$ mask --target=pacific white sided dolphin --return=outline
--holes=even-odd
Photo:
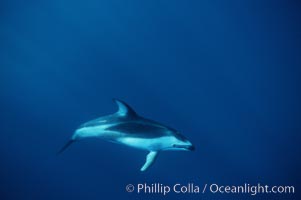
[[[147,170],[154,162],[159,152],[165,150],[181,150],[192,151],[195,149],[191,142],[189,141],[175,129],[163,125],[157,122],[139,116],[131,107],[121,100],[114,99],[114,100],[118,106],[118,111],[113,114],[101,117],[83,124],[76,130],[71,138],[58,153],[62,152],[69,146],[76,141],[88,138],[100,138],[107,141],[126,145],[132,147],[149,151],[146,157],[145,163],[140,170],[143,171]]]

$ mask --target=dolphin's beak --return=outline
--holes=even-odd
[[[191,145],[186,148],[190,151],[195,151],[195,146],[193,145]]]
[[[182,145],[174,144],[173,146],[177,148],[186,149],[184,150],[193,151],[195,150],[195,146],[193,145]]]

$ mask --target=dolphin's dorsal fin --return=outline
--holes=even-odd
[[[134,116],[138,115],[136,113],[129,105],[122,101],[117,99],[113,99],[116,104],[117,104],[118,108],[118,109],[117,113],[121,116]]]
[[[158,154],[158,152],[156,151],[150,151],[148,155],[146,157],[146,161],[145,163],[140,170],[140,171],[144,171],[148,169],[154,162],[155,161]]]

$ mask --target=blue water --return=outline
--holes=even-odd
[[[301,27],[300,4],[295,1],[162,1],[157,0],[147,1],[134,0],[128,1],[72,0],[31,1],[9,0],[0,2],[0,137],[0,199],[8,200],[93,199],[269,199],[297,199],[300,194],[300,157],[301,109],[300,105]],[[81,123],[117,111],[111,98],[118,98],[127,102],[141,115],[160,122],[179,130],[196,146],[196,152],[162,152],[153,166],[143,174],[139,170],[145,160],[146,152],[99,140],[87,140],[73,145],[59,157],[55,155]],[[296,194],[268,194],[252,196],[248,194],[174,194],[169,195],[126,193],[125,186],[130,183],[135,185],[139,183],[159,183],[167,185],[193,183],[201,186],[205,184],[234,185],[250,184],[295,185]]]

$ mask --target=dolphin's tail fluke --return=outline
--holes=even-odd
[[[71,140],[73,139],[69,140],[60,150],[60,151],[57,152],[57,155],[61,154],[61,153],[67,149],[71,144],[75,142],[75,140]]]

